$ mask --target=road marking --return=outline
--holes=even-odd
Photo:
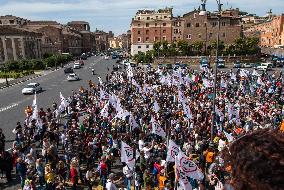
[[[19,105],[18,103],[14,103],[10,105],[2,108],[0,108],[0,112],[3,112],[10,109]]]

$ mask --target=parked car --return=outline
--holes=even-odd
[[[68,67],[64,69],[64,73],[67,74],[69,73],[73,73],[73,68],[72,67]]]
[[[76,74],[74,73],[72,73],[68,75],[67,80],[70,81],[75,81],[79,80],[79,76]]]
[[[252,64],[252,68],[257,69],[257,67],[261,65],[260,63],[252,63],[251,66]]]
[[[166,67],[166,69],[173,69],[173,65],[171,64],[167,64]]]
[[[112,57],[112,59],[116,59],[117,57],[117,55],[113,54]]]
[[[174,68],[174,70],[176,70],[180,68],[180,63],[175,63]]]
[[[80,69],[81,68],[81,64],[79,62],[75,62],[73,68],[76,69]]]
[[[234,62],[234,68],[241,68],[241,62],[238,60]]]
[[[207,58],[203,57],[200,59],[200,66],[203,67],[209,67],[209,63]]]
[[[273,68],[273,64],[269,62],[265,63],[262,63],[262,65],[266,65],[268,70],[271,70]]]
[[[260,63],[259,67],[258,65],[256,69],[260,71],[267,71],[268,69],[268,65],[262,63],[261,65]]]
[[[80,59],[85,60],[87,60],[87,56],[84,52],[80,57]]]
[[[188,68],[188,65],[187,64],[183,64],[182,63],[181,68],[184,69]]]
[[[247,68],[252,68],[252,65],[249,63],[243,63],[242,67]]]
[[[105,60],[109,60],[109,56],[106,55],[105,58]]]
[[[225,60],[220,58],[218,60],[217,67],[220,68],[225,68]]]
[[[32,94],[42,91],[42,88],[39,83],[30,83],[23,89],[22,90],[22,94]]]

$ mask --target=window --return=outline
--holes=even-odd
[[[164,18],[167,18],[167,16],[164,16]]]
[[[158,16],[156,16],[156,19],[158,19]]]
[[[146,27],[149,27],[149,23],[146,23]]]
[[[224,37],[227,35],[224,33],[221,35]]]
[[[141,31],[138,31],[138,34],[141,34]]]
[[[214,22],[212,23],[213,27],[217,26],[217,22]]]
[[[148,42],[149,41],[149,37],[146,37],[146,41]]]
[[[199,27],[199,23],[196,23],[195,26],[198,27]]]
[[[141,49],[141,46],[138,46],[138,49]]]
[[[166,23],[163,23],[163,26],[166,26]]]
[[[150,20],[150,17],[147,17],[147,20]]]
[[[207,23],[204,23],[204,27],[208,26],[207,25]]]
[[[148,35],[149,34],[149,30],[146,30],[146,34]]]
[[[209,33],[209,38],[211,38],[213,34],[211,33]]]
[[[140,42],[141,42],[141,37],[138,37],[137,41]]]
[[[2,24],[2,21],[0,19],[0,24]]]
[[[149,48],[149,45],[146,45],[146,48]]]
[[[196,13],[194,13],[194,18],[196,18]]]
[[[155,23],[155,26],[157,26],[157,23]]]
[[[157,33],[157,30],[155,30],[155,33]]]
[[[163,36],[163,40],[166,41],[166,36]]]
[[[173,40],[176,41],[176,37],[173,37]]]
[[[138,24],[138,28],[139,27],[142,25]]]
[[[163,33],[166,33],[166,30],[163,30]]]
[[[189,39],[191,39],[191,34],[188,34],[186,38]]]
[[[198,37],[201,38],[201,34],[199,34]]]
[[[138,20],[140,20],[140,17],[138,17]]]
[[[9,20],[10,24],[14,24],[14,20],[10,20],[10,22]]]
[[[226,26],[226,22],[222,22],[222,26]]]
[[[158,41],[159,39],[159,37],[154,37],[154,41]]]
[[[187,23],[187,27],[191,27],[191,23]]]

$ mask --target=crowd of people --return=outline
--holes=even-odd
[[[244,70],[225,72],[218,72],[216,90],[216,98],[214,94],[214,75],[212,70],[206,68],[198,71],[187,68],[180,68],[173,70],[136,67],[128,67],[124,70],[113,71],[108,74],[104,83],[100,77],[97,84],[89,80],[88,87],[76,89],[67,99],[60,94],[61,101],[53,104],[50,108],[37,108],[36,95],[32,105],[25,110],[26,120],[17,123],[13,131],[15,138],[11,153],[4,150],[5,144],[5,137],[0,130],[0,148],[1,152],[0,169],[5,172],[8,181],[12,180],[11,173],[14,168],[21,181],[21,189],[44,189],[48,190],[65,189],[69,186],[73,189],[80,189],[82,185],[91,189],[100,185],[108,190],[114,190],[120,187],[129,190],[133,187],[138,190],[145,189],[196,189],[220,190],[239,189],[243,190],[256,189],[284,189],[283,151],[284,111],[284,78],[282,74],[274,74],[251,72]],[[196,167],[196,171],[185,173],[181,164],[191,164],[190,167]],[[186,155],[187,162],[177,163],[177,157]],[[212,113],[214,97],[216,99],[215,112]]]

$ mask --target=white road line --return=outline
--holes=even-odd
[[[10,109],[19,105],[18,103],[14,103],[10,105],[2,108],[0,108],[0,112],[3,112]]]

